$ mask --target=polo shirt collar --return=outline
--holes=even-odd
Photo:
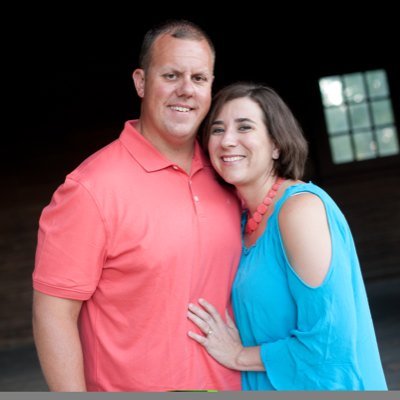
[[[171,167],[175,164],[163,155],[142,135],[134,127],[138,120],[130,120],[125,122],[124,128],[120,136],[120,140],[135,160],[148,172],[152,172]],[[197,141],[196,140],[195,145],[194,155],[192,163],[191,174],[192,175],[197,171],[207,166],[211,166],[209,162]]]

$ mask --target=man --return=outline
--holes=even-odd
[[[218,184],[210,165],[195,139],[198,128],[210,106],[215,56],[212,42],[198,26],[186,21],[173,21],[151,30],[145,36],[140,57],[140,68],[133,72],[134,85],[141,100],[141,114],[138,120],[127,121],[119,138],[84,161],[54,193],[51,203],[44,209],[41,217],[33,282],[34,288],[33,317],[34,336],[42,368],[51,391],[158,391],[181,390],[240,390],[240,378],[237,372],[230,371],[213,360],[186,335],[194,326],[186,317],[187,305],[203,296],[212,301],[222,314],[229,305],[230,291],[241,249],[239,205],[234,195]]]

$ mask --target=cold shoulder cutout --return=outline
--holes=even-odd
[[[282,242],[290,265],[303,281],[313,287],[317,287],[322,284],[329,270],[332,253],[331,239],[326,211],[324,204],[320,198],[316,195],[308,192],[301,192],[296,195],[290,196],[281,206],[278,218],[279,228],[282,238]],[[305,225],[308,229],[303,229]]]

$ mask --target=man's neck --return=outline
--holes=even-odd
[[[189,175],[191,170],[192,163],[194,150],[194,143],[192,144],[183,146],[179,146],[175,148],[165,146],[164,149],[161,149],[155,145],[156,148],[169,160],[178,166],[182,169]]]
[[[177,143],[167,142],[159,139],[157,136],[147,135],[143,131],[142,127],[139,119],[135,125],[135,129],[140,133],[162,154],[169,160],[178,166],[185,171],[188,175],[190,174],[195,144],[195,138],[190,139],[185,141],[181,143]]]

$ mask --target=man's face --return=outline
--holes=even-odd
[[[134,72],[134,78],[138,95],[142,98],[141,121],[142,134],[159,147],[167,145],[179,146],[193,141],[199,126],[209,109],[211,102],[211,90],[213,78],[213,54],[206,40],[200,41],[174,38],[168,35],[163,35],[158,38],[153,45],[149,68],[145,71],[139,69]]]

